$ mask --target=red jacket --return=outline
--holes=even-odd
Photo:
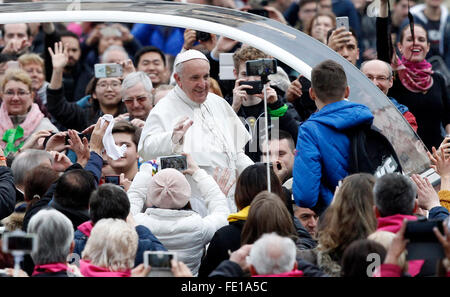
[[[404,219],[406,218],[408,220],[413,221],[417,220],[417,217],[409,215],[404,215],[398,214],[393,216],[382,217],[378,218],[378,223],[377,230],[388,231],[393,233],[397,233],[400,229]],[[412,260],[408,262],[408,271],[410,275],[414,277],[414,276],[418,275],[424,263],[424,260]]]

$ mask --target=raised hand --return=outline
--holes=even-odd
[[[337,52],[341,47],[348,43],[351,39],[352,33],[348,31],[343,27],[340,27],[333,31],[329,38],[328,42],[328,46],[332,49]]]
[[[240,83],[244,81],[244,79],[237,79],[235,83],[235,86],[232,93],[233,93],[233,99],[232,106],[233,110],[237,113],[241,107],[243,102],[247,97],[246,89],[252,89],[252,86],[246,85],[239,85]]]
[[[38,131],[33,133],[27,140],[24,144],[21,149],[22,151],[28,149],[44,149],[43,144],[44,141],[39,141],[49,136],[53,133],[52,132],[51,130],[40,130]]]
[[[50,151],[54,151],[61,152],[65,150],[70,147],[66,142],[65,139],[67,135],[67,132],[58,132],[50,137],[46,144],[45,150]]]
[[[102,155],[103,147],[103,137],[110,122],[106,121],[105,121],[102,126],[101,120],[103,119],[99,118],[93,129],[90,140],[89,144],[90,150],[96,153],[101,156]]]
[[[171,260],[172,267],[171,269],[174,276],[175,277],[193,277],[192,273],[185,263],[181,262],[182,261],[177,261],[174,259]]]
[[[223,193],[227,196],[228,196],[229,191],[233,185],[236,181],[234,178],[230,184],[229,182],[231,176],[231,172],[232,172],[229,168],[225,168],[222,173],[220,177],[219,175],[219,171],[221,171],[219,167],[216,167],[214,173],[213,177],[219,186],[219,187]]]
[[[54,69],[62,69],[67,65],[68,61],[68,51],[66,46],[65,48],[63,44],[60,40],[60,42],[55,42],[54,49],[55,47],[54,52],[50,46],[48,50],[52,59],[52,64]]]
[[[420,175],[414,174],[411,177],[411,178],[417,186],[418,200],[418,204],[420,208],[427,210],[431,210],[433,207],[440,206],[439,197],[431,184],[427,178],[423,179]]]
[[[61,172],[65,171],[68,167],[72,165],[72,163],[68,157],[63,153],[53,151],[48,152],[52,155],[53,161],[53,169],[57,172]]]
[[[182,139],[188,128],[192,126],[193,122],[193,121],[189,119],[190,118],[186,116],[176,123],[174,128],[173,131],[171,139],[174,144],[182,143]]]
[[[192,49],[196,40],[196,31],[192,29],[186,29],[184,32],[184,39],[183,48],[187,50]]]
[[[75,153],[77,157],[77,163],[78,163],[84,167],[87,163],[90,157],[89,143],[86,137],[83,137],[83,139],[80,139],[77,132],[74,130],[68,130],[69,141],[68,139],[68,141],[70,149],[72,149]]]
[[[299,78],[298,78],[292,82],[291,83],[287,90],[286,95],[286,100],[290,102],[294,102],[297,98],[301,97],[303,93],[302,92],[302,86],[300,82],[299,83]]]
[[[184,156],[186,156],[187,165],[187,169],[183,171],[183,174],[187,174],[192,176],[196,171],[200,169],[198,165],[195,162],[191,155],[186,153],[180,153]]]

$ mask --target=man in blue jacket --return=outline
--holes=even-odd
[[[293,173],[293,193],[296,204],[301,207],[313,209],[316,213],[321,214],[332,201],[334,191],[339,181],[348,175],[348,161],[350,150],[350,142],[345,133],[347,129],[364,124],[371,124],[373,120],[373,115],[368,107],[345,100],[349,94],[346,75],[342,66],[331,60],[327,60],[314,67],[311,73],[311,87],[309,91],[311,99],[315,101],[318,111],[313,114],[299,127]]]

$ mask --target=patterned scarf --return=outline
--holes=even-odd
[[[44,114],[40,110],[37,104],[33,103],[30,110],[26,115],[25,119],[20,125],[16,127],[10,117],[4,103],[0,108],[0,136],[2,141],[0,141],[0,146],[3,148],[7,148],[8,151],[17,151],[23,144],[24,140],[28,138],[38,126],[43,118],[44,118]],[[5,151],[5,156],[7,153]]]
[[[425,60],[418,62],[413,62],[409,61],[404,57],[403,56],[401,60],[397,58],[397,65],[393,65],[394,70],[397,70],[400,80],[405,88],[406,88],[412,92],[418,93],[421,92],[426,92],[433,84],[433,79],[430,75],[433,73],[431,64]]]

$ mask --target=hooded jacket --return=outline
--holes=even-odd
[[[306,208],[311,208],[319,214],[331,203],[333,197],[333,193],[339,181],[348,175],[348,161],[350,150],[350,142],[344,130],[364,124],[372,124],[373,116],[370,110],[367,106],[345,100],[336,102],[325,105],[322,109],[315,113],[299,127],[298,138],[296,148],[297,152],[295,158],[293,172],[293,185],[292,187],[294,199],[297,205]]]

